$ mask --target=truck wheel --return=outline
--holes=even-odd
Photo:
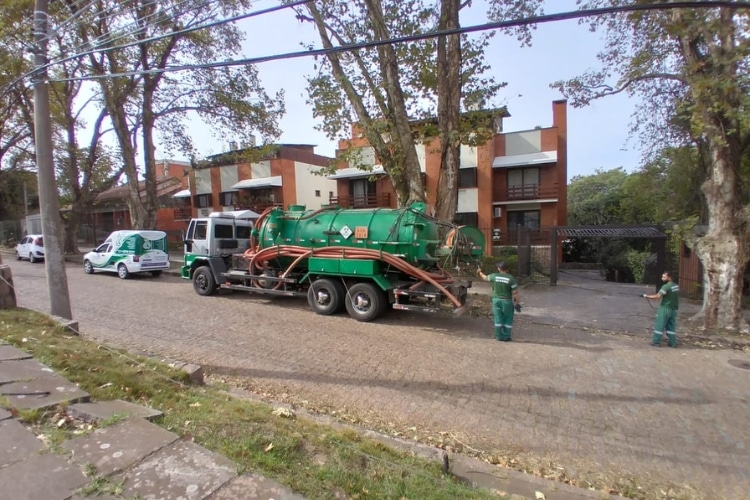
[[[92,264],[89,260],[85,260],[84,263],[83,268],[84,266],[84,272],[87,274],[92,274],[94,273],[94,269]]]
[[[210,269],[206,266],[202,266],[195,270],[193,277],[193,287],[198,295],[207,296],[213,295],[216,291],[216,283]]]
[[[117,268],[117,273],[119,278],[123,279],[127,279],[128,278],[130,274],[125,264],[119,264]]]
[[[369,283],[357,283],[348,290],[345,301],[347,311],[351,317],[358,321],[367,322],[374,320],[384,312],[386,305],[386,298],[384,294],[376,285]]]
[[[345,290],[340,282],[327,279],[318,279],[311,283],[307,296],[309,305],[314,312],[321,315],[331,315],[340,311],[344,305]]]

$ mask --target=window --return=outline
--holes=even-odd
[[[458,188],[473,188],[477,187],[477,168],[466,168],[464,169],[459,169]]]
[[[251,234],[252,228],[248,226],[239,226],[236,228],[237,238],[238,239],[249,239]]]
[[[468,226],[478,226],[478,217],[477,213],[456,213],[454,219],[454,224],[461,226],[467,225]]]
[[[233,191],[227,192],[221,192],[219,196],[220,196],[220,206],[233,206],[237,204],[237,192]]]
[[[508,231],[515,231],[520,226],[527,229],[539,229],[540,225],[540,210],[535,210],[531,211],[507,211],[508,223]]]
[[[199,240],[205,240],[207,236],[207,221],[197,221],[192,239]]]
[[[350,195],[351,199],[350,206],[356,208],[367,207],[369,198],[374,197],[376,193],[375,182],[372,182],[367,179],[359,179],[350,181]]]
[[[214,237],[217,238],[233,239],[234,235],[233,226],[231,225],[216,224],[214,227]]]
[[[522,169],[517,169],[509,170],[507,174],[508,190],[508,198],[512,199],[516,198],[527,199],[537,198],[539,190],[539,168],[526,168]]]
[[[319,190],[315,190],[315,197],[321,197],[321,191]]]
[[[200,195],[196,195],[194,199],[194,204],[196,208],[207,208],[212,205],[211,194],[204,194]]]

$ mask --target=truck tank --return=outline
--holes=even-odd
[[[427,208],[424,203],[415,203],[404,209],[379,208],[367,209],[343,209],[335,207],[312,210],[305,210],[301,207],[290,206],[290,210],[274,209],[258,222],[255,242],[259,250],[286,245],[309,248],[337,247],[374,250],[397,256],[419,269],[432,269],[441,258],[441,239],[440,228],[434,219],[425,213]]]

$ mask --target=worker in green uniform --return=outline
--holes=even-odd
[[[661,302],[657,312],[651,345],[659,347],[665,331],[667,335],[669,347],[676,347],[676,319],[679,306],[679,286],[673,282],[671,272],[664,272],[662,275],[662,280],[664,284],[656,294],[642,294],[642,296],[648,299],[656,299],[661,298]]]
[[[479,275],[482,280],[492,282],[492,298],[494,321],[494,335],[496,340],[501,341],[511,341],[511,335],[515,310],[520,310],[520,299],[515,279],[509,272],[508,266],[503,262],[498,262],[497,265],[498,272],[485,275],[480,268]]]

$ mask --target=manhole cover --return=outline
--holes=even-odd
[[[733,359],[731,359],[727,362],[731,365],[735,367],[747,370],[750,370],[750,362],[748,361]]]

